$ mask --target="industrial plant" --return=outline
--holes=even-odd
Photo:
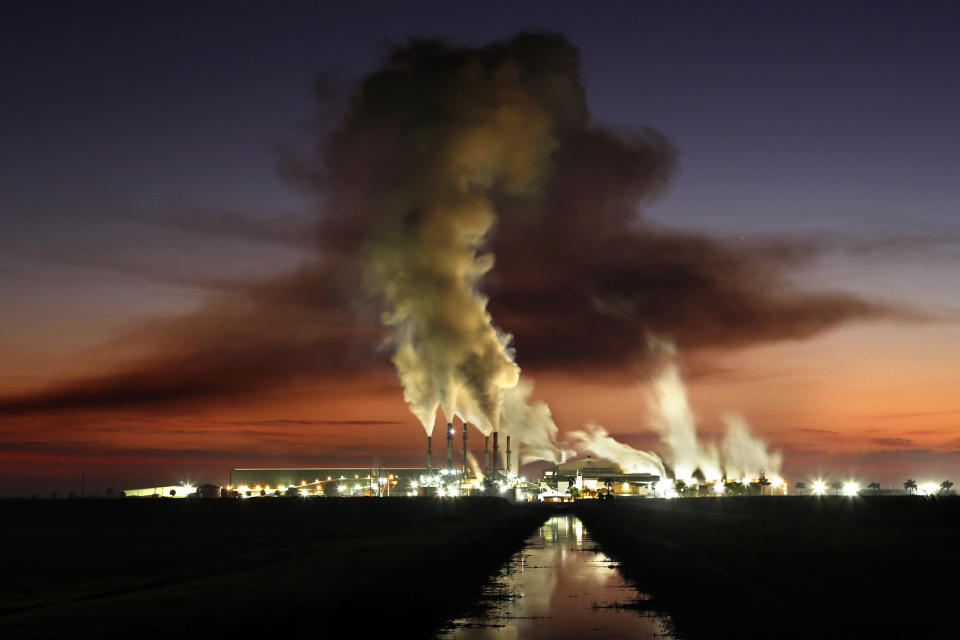
[[[302,496],[352,497],[357,496],[380,497],[403,496],[452,497],[488,494],[502,496],[521,501],[533,499],[540,493],[540,486],[509,470],[512,460],[510,436],[506,436],[506,448],[503,455],[504,468],[497,463],[501,459],[498,432],[486,437],[482,468],[476,463],[471,466],[471,455],[468,448],[468,424],[464,421],[462,439],[462,454],[455,457],[454,446],[455,430],[451,422],[447,424],[446,461],[444,466],[435,469],[433,464],[432,437],[427,435],[426,467],[304,468],[236,468],[231,470],[230,483],[225,489],[226,494],[242,498],[297,495]]]
[[[426,467],[383,467],[235,468],[231,470],[229,484],[223,487],[212,485],[193,486],[188,484],[124,490],[126,497],[218,497],[243,499],[269,497],[465,497],[477,495],[495,495],[514,501],[533,501],[564,502],[576,499],[711,497],[726,495],[788,495],[789,486],[779,475],[767,477],[762,469],[756,478],[681,480],[632,468],[615,461],[587,456],[555,464],[543,470],[539,478],[528,478],[510,470],[513,461],[510,435],[505,438],[506,448],[501,453],[497,431],[485,438],[482,468],[468,449],[468,424],[463,422],[462,451],[455,453],[453,424],[447,423],[446,457],[444,466],[434,467],[431,436],[426,437]],[[821,487],[814,482],[813,493],[822,494]]]

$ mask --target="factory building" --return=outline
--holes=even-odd
[[[393,496],[408,495],[413,490],[422,496],[423,490],[419,486],[423,477],[430,475],[443,477],[453,483],[460,483],[460,471],[456,469],[432,472],[425,468],[409,467],[367,467],[363,468],[239,468],[231,470],[228,490],[237,492],[242,497],[290,494],[336,496]]]
[[[125,497],[155,497],[186,498],[192,496],[197,492],[197,488],[190,485],[183,484],[177,485],[161,486],[137,489],[124,489],[123,493]]]
[[[582,496],[589,497],[604,494],[612,494],[618,496],[653,497],[655,484],[660,480],[660,476],[646,473],[627,473],[616,463],[587,456],[582,459],[570,461],[545,470],[541,479],[541,487],[548,495],[565,496],[573,489]]]

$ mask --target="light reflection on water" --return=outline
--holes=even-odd
[[[583,638],[615,638],[636,639],[671,638],[664,628],[664,619],[629,609],[610,607],[613,603],[628,603],[642,597],[635,589],[625,581],[610,558],[598,550],[579,518],[569,515],[552,516],[525,544],[524,549],[511,558],[501,573],[486,590],[478,605],[481,612],[471,617],[454,620],[448,630],[438,635],[438,639],[491,640],[561,640]]]

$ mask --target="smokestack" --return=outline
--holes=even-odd
[[[462,477],[466,478],[467,474],[468,464],[468,423],[464,419],[463,424],[463,468]]]
[[[494,430],[493,435],[493,465],[492,469],[495,473],[497,467],[497,463],[499,448],[498,432]]]
[[[511,450],[510,448],[511,436],[508,435],[506,439],[506,471],[508,474],[511,470]]]
[[[452,422],[448,422],[447,427],[447,462],[446,467],[448,471],[453,469],[453,432]]]
[[[490,460],[489,442],[490,438],[488,434],[485,436],[484,459],[484,471],[485,475],[488,472]]]
[[[428,473],[432,473],[432,436],[427,435],[427,463]]]

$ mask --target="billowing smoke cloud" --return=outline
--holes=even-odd
[[[654,361],[646,339],[649,331],[670,339],[684,350],[731,348],[812,336],[848,321],[912,317],[905,310],[848,294],[798,290],[788,277],[819,254],[807,241],[728,242],[700,234],[655,227],[644,221],[640,210],[667,185],[676,160],[672,144],[657,131],[616,132],[590,122],[578,73],[578,51],[560,35],[525,34],[480,48],[462,48],[434,40],[413,40],[392,50],[380,68],[362,81],[338,125],[318,138],[315,155],[287,172],[318,197],[317,258],[298,271],[255,285],[232,285],[195,315],[147,326],[141,334],[143,356],[98,376],[55,384],[37,393],[0,399],[0,413],[151,405],[155,407],[235,400],[238,395],[285,387],[293,382],[326,383],[353,376],[382,386],[392,356],[411,408],[429,432],[437,402],[488,431],[505,415],[517,439],[526,437],[502,405],[518,377],[513,346],[526,372],[567,372],[588,376],[643,375]],[[273,230],[264,235],[269,242],[292,235]],[[712,455],[708,449],[690,451],[693,460]],[[678,431],[677,447],[689,446],[690,439]],[[537,454],[544,458],[557,452],[551,444]],[[243,226],[244,238],[257,229]]]
[[[722,446],[724,469],[728,477],[737,479],[758,477],[760,471],[774,475],[779,473],[782,463],[782,454],[778,451],[769,452],[766,443],[759,438],[752,435],[745,419],[741,415],[731,414],[723,417],[727,430]]]
[[[697,431],[696,419],[690,406],[677,363],[675,348],[671,344],[651,339],[663,362],[660,369],[652,379],[649,400],[651,425],[659,432],[665,448],[665,460],[672,469],[674,478],[690,482],[696,479],[714,481],[726,476],[730,479],[757,478],[760,474],[775,475],[779,473],[782,461],[781,452],[768,452],[765,442],[752,436],[745,420],[741,416],[727,415],[724,420],[728,428],[721,450],[716,444],[701,441]]]
[[[339,135],[352,139],[375,129],[386,137],[386,152],[396,164],[374,200],[375,222],[364,248],[366,281],[386,300],[385,324],[393,328],[396,347],[393,359],[411,409],[431,434],[438,402],[449,420],[458,413],[458,396],[477,411],[484,427],[498,430],[504,390],[515,387],[520,375],[509,348],[510,337],[497,330],[487,309],[487,298],[479,292],[479,280],[493,267],[493,256],[481,251],[497,218],[491,198],[495,195],[527,199],[537,195],[550,169],[550,158],[557,145],[557,99],[578,100],[576,92],[568,97],[553,89],[562,83],[575,87],[573,51],[562,51],[555,62],[546,47],[522,38],[506,45],[496,45],[478,50],[459,50],[421,42],[395,51],[380,72],[366,79]]]
[[[671,465],[676,478],[687,480],[693,477],[697,470],[709,481],[722,477],[718,452],[715,446],[699,441],[696,426],[696,420],[689,402],[675,359],[675,352],[672,345],[656,341],[657,349],[666,354],[667,360],[657,375],[652,379],[649,402],[651,424],[659,433],[667,451],[667,462]]]
[[[650,343],[660,361],[660,368],[651,379],[648,394],[649,424],[659,433],[664,451],[663,457],[654,452],[638,450],[616,440],[602,427],[590,424],[584,431],[574,431],[570,435],[577,451],[615,462],[629,473],[648,473],[682,480],[688,483],[700,481],[713,482],[725,477],[730,480],[755,479],[762,473],[772,477],[778,475],[782,464],[782,454],[778,451],[768,451],[766,443],[752,434],[746,421],[741,415],[729,414],[723,417],[727,432],[720,447],[713,443],[705,442],[698,435],[695,416],[689,402],[676,359],[676,349],[671,343],[651,338]]]
[[[574,431],[569,434],[576,450],[594,455],[601,459],[617,462],[626,473],[646,473],[666,477],[666,471],[660,456],[653,452],[638,450],[613,438],[603,427],[595,424],[588,424],[584,430]]]
[[[532,382],[521,378],[519,383],[504,394],[502,427],[504,433],[511,436],[513,444],[519,445],[520,454],[519,459],[512,460],[513,471],[517,471],[517,465],[541,460],[557,463],[563,462],[567,456],[576,452],[564,448],[557,444],[558,428],[553,419],[549,407],[543,401],[531,402],[534,386]]]

